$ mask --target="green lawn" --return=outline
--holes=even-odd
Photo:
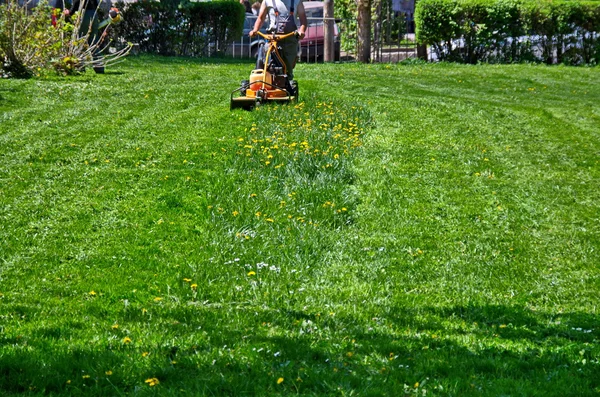
[[[504,66],[432,64],[396,65],[299,65],[296,71],[302,99],[298,105],[263,107],[253,112],[229,111],[229,94],[249,73],[252,64],[133,56],[104,75],[0,81],[0,395],[105,396],[337,395],[342,396],[594,396],[600,394],[600,77],[600,69],[517,65]]]

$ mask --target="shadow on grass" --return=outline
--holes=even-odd
[[[168,342],[178,331],[165,329],[165,343],[152,351],[151,359],[143,360],[139,351],[116,344],[64,350],[57,349],[52,345],[62,335],[42,328],[24,344],[17,338],[3,338],[0,359],[0,389],[3,395],[30,393],[70,395],[110,395],[158,392],[174,395],[225,395],[287,393],[326,395],[355,392],[359,395],[401,395],[416,388],[428,388],[442,395],[505,395],[576,396],[597,395],[600,385],[597,342],[596,337],[600,323],[598,316],[581,313],[565,313],[555,316],[510,306],[458,306],[447,308],[400,308],[391,316],[360,321],[348,316],[323,317],[302,312],[264,313],[262,325],[243,330],[225,324],[217,311],[203,313],[202,309],[184,308],[163,316],[164,321],[178,325],[188,341],[197,339],[197,345],[171,346]],[[144,384],[144,379],[159,378],[161,387],[153,388]],[[203,330],[190,335],[189,329]],[[254,316],[254,308],[246,314]]]

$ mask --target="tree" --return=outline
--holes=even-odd
[[[334,50],[334,23],[333,19],[334,15],[334,0],[325,0],[324,3],[324,59],[325,62],[333,62],[335,57]]]
[[[358,60],[361,62],[366,63],[370,62],[371,44],[371,0],[356,0],[357,2],[358,39],[357,41],[358,49]]]

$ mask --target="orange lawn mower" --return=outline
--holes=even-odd
[[[298,34],[297,32],[293,32],[286,34],[264,34],[259,31],[256,33],[268,41],[264,45],[268,46],[266,51],[263,69],[253,69],[248,80],[243,80],[240,87],[231,93],[230,110],[241,108],[247,110],[251,110],[255,107],[269,102],[286,103],[297,101],[298,95],[298,86],[296,81],[288,79],[286,67],[280,54],[278,49],[277,42],[284,39]]]

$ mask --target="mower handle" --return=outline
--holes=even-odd
[[[287,34],[263,34],[262,32],[258,31],[255,33],[267,40],[271,41],[277,41],[285,39],[292,36],[298,36],[298,31],[291,32]]]

